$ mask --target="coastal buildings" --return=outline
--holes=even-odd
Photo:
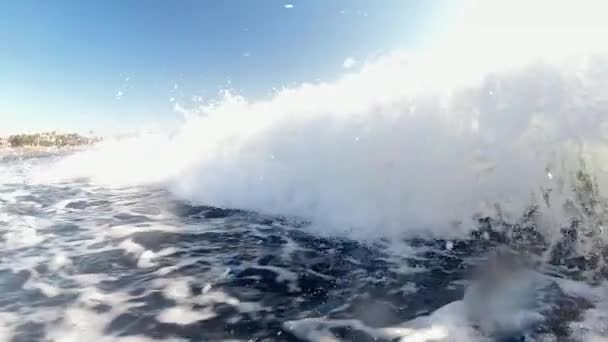
[[[0,138],[0,147],[63,147],[89,145],[101,140],[95,137],[91,138],[85,137],[75,133],[58,133],[54,131],[52,132],[47,132],[31,134],[17,134],[4,138]]]

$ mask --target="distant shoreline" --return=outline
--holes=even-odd
[[[14,148],[21,149],[35,150],[39,151],[45,149],[53,148],[62,149],[69,149],[92,145],[103,140],[99,137],[88,137],[75,133],[40,132],[42,133],[24,134],[15,134],[4,137],[0,137],[0,149]]]

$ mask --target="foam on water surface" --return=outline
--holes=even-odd
[[[0,209],[3,223],[0,227],[4,247],[0,261],[0,288],[4,294],[0,302],[2,340],[34,340],[73,341],[87,339],[106,341],[192,340],[361,341],[492,341],[501,339],[556,340],[566,337],[590,341],[606,337],[601,287],[576,280],[566,280],[569,270],[558,265],[545,272],[543,267],[519,261],[517,245],[510,246],[494,230],[483,231],[463,239],[374,239],[363,243],[354,239],[328,237],[306,222],[249,212],[188,205],[157,186],[106,188],[83,181],[42,184],[26,175],[22,174],[22,186],[2,185],[5,198],[27,197],[26,201],[15,200]],[[501,244],[513,252],[492,254]],[[529,256],[543,265],[543,254]]]

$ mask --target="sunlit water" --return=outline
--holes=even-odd
[[[157,187],[102,187],[86,180],[44,184],[29,181],[31,169],[53,163],[62,155],[23,158],[8,154],[0,163],[0,341],[133,341],[166,340],[213,341],[227,340],[258,341],[530,341],[598,341],[608,338],[608,313],[603,282],[583,280],[585,261],[540,262],[535,249],[544,249],[543,244],[528,237],[525,247],[489,229],[493,222],[481,222],[467,240],[424,239],[359,241],[323,236],[309,231],[307,222],[235,210],[189,205]]]

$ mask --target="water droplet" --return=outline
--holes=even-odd
[[[445,247],[447,250],[451,251],[453,248],[453,242],[451,241],[447,241]]]

